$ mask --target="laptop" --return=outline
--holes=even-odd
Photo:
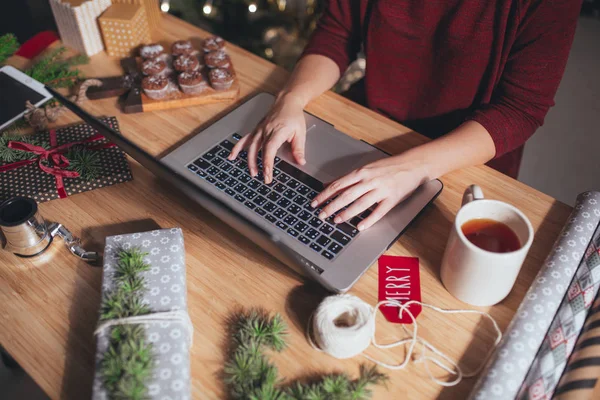
[[[266,93],[257,94],[211,125],[169,153],[159,161],[127,139],[50,88],[46,87],[59,101],[154,174],[172,184],[227,224],[296,271],[315,280],[329,290],[340,293],[348,291],[368,269],[370,265],[394,243],[423,209],[437,197],[443,188],[441,181],[433,180],[419,187],[410,197],[390,211],[386,216],[366,231],[360,232],[355,226],[373,210],[367,210],[350,221],[340,224],[333,223],[332,216],[323,221],[316,218],[321,209],[311,209],[310,202],[326,184],[364,164],[390,156],[365,142],[354,139],[339,131],[333,125],[305,112],[307,130],[306,149],[306,166],[297,165],[287,146],[280,149],[275,160],[272,183],[267,186],[261,173],[255,179],[250,176],[246,160],[247,154],[243,151],[234,162],[227,160],[230,151],[238,140],[261,120],[274,102],[274,96]]]

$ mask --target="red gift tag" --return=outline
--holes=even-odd
[[[419,259],[412,257],[388,256],[381,256],[378,261],[379,273],[379,293],[378,297],[379,301],[388,300],[396,300],[403,304],[410,300],[421,301],[419,269]],[[412,320],[406,312],[399,319],[399,307],[391,305],[383,305],[379,308],[388,321],[394,323],[412,323]],[[422,309],[421,304],[410,304],[407,309],[412,313],[415,318],[419,315]]]

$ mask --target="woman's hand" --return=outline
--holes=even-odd
[[[417,161],[413,160],[405,154],[391,157],[368,164],[331,183],[316,197],[311,204],[314,209],[328,200],[333,200],[325,206],[319,215],[319,219],[325,219],[344,207],[350,205],[347,209],[336,215],[333,222],[338,223],[346,221],[363,212],[373,205],[378,204],[370,215],[356,226],[361,231],[369,228],[400,202],[406,198],[419,186],[429,180],[426,168]]]
[[[305,157],[306,126],[303,111],[304,104],[290,92],[278,98],[269,112],[251,133],[239,140],[232,150],[229,159],[234,160],[241,151],[247,148],[248,152],[247,160],[250,173],[253,177],[258,174],[257,159],[258,151],[262,149],[263,173],[266,184],[272,183],[274,159],[279,148],[286,141],[291,143],[293,156],[298,164],[302,165],[306,164]]]

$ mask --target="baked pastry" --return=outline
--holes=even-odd
[[[140,49],[140,56],[145,59],[150,59],[158,57],[164,54],[164,47],[161,45],[157,43],[151,43],[153,44],[143,45]]]
[[[203,92],[208,86],[202,75],[200,71],[193,71],[191,72],[182,72],[178,77],[178,82],[182,92],[186,94],[194,95]]]
[[[191,55],[194,51],[192,44],[189,40],[180,40],[173,43],[171,50],[172,56],[177,57],[183,55]]]
[[[229,89],[232,85],[234,81],[234,76],[229,70],[221,68],[215,68],[210,70],[209,74],[209,78],[211,86],[216,90],[225,90]]]
[[[165,98],[167,96],[169,83],[167,78],[154,75],[156,76],[149,76],[145,77],[142,81],[142,88],[144,92],[149,98],[157,100]]]
[[[211,68],[227,68],[230,66],[231,62],[230,58],[224,50],[216,50],[205,54],[204,57],[205,65]]]
[[[165,61],[164,61],[159,58],[155,58],[146,60],[142,64],[142,73],[147,76],[154,76],[156,75],[165,77],[168,74],[169,70]]]
[[[224,49],[225,47],[225,42],[221,37],[217,36],[207,38],[204,42],[203,47],[204,52],[208,52]]]
[[[176,58],[173,62],[173,67],[176,71],[181,72],[188,72],[197,71],[199,68],[199,63],[198,59],[194,56],[186,55],[182,55]]]

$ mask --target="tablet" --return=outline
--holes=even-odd
[[[52,98],[51,94],[45,89],[43,85],[22,72],[11,66],[5,66],[0,69],[0,130],[1,130],[20,118],[27,112],[26,103],[28,100],[34,105],[39,107],[47,101]]]

